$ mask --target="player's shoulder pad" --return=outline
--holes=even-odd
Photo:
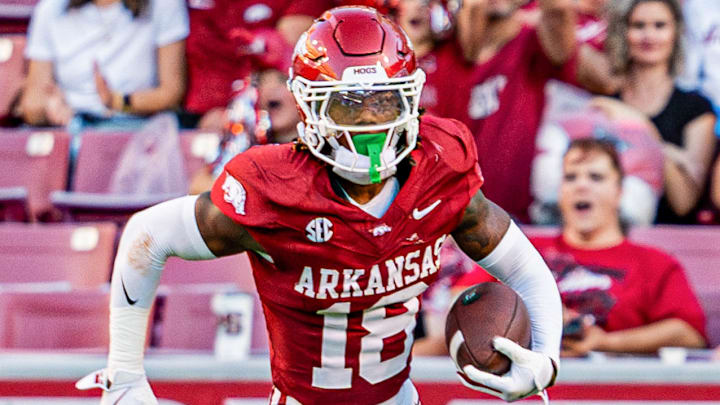
[[[227,163],[224,170],[231,176],[242,183],[244,187],[256,190],[267,201],[280,202],[291,205],[307,197],[308,190],[312,189],[313,175],[315,166],[308,164],[308,160],[312,159],[309,153],[298,151],[293,142],[286,144],[279,144],[255,146],[238,155]]]
[[[462,123],[454,119],[442,118],[430,115],[423,115],[420,120],[420,141],[428,156],[437,154],[443,163],[454,171],[464,173],[474,168],[478,161],[475,141],[467,127]]]
[[[267,180],[267,177],[273,177],[285,171],[288,165],[292,165],[292,160],[294,152],[291,144],[254,146],[232,158],[225,166],[225,171],[237,179],[241,179],[252,182]]]

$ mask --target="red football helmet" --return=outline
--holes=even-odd
[[[304,122],[299,125],[299,137],[314,155],[326,162],[345,171],[359,173],[368,173],[368,168],[357,164],[365,154],[375,162],[370,171],[387,175],[395,170],[396,165],[415,148],[418,131],[418,104],[426,74],[416,66],[415,55],[408,37],[395,23],[372,8],[356,6],[329,9],[304,33],[296,44],[289,76],[289,87],[294,95]],[[340,110],[345,116],[356,117],[366,109],[372,109],[388,119],[369,123],[356,119],[338,123],[332,118],[333,112]],[[382,142],[374,147],[375,156],[359,143],[356,135],[383,134]],[[345,159],[337,159],[340,148],[345,155]],[[341,146],[343,136],[347,147]],[[348,159],[346,148],[352,153]]]

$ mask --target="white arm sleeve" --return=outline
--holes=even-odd
[[[478,261],[478,264],[499,280],[517,292],[527,307],[531,322],[532,332],[532,349],[547,355],[558,364],[562,330],[562,309],[560,297],[555,280],[546,264],[538,252],[512,220],[510,226],[500,242],[489,255]]]
[[[114,265],[111,288],[110,329],[110,346],[108,364],[111,380],[116,370],[121,369],[133,372],[145,373],[142,365],[148,318],[165,262],[169,256],[178,256],[185,259],[198,260],[216,258],[205,243],[199,231],[195,215],[195,204],[198,196],[185,196],[156,205],[133,215],[127,224],[122,235]]]

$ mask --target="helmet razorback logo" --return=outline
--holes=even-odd
[[[333,235],[332,229],[333,225],[329,219],[323,217],[319,217],[310,221],[307,225],[305,229],[307,233],[306,235],[309,240],[316,243],[321,243],[329,241]]]

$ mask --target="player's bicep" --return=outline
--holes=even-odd
[[[480,260],[489,254],[498,244],[506,232],[510,224],[510,217],[503,209],[485,197],[479,189],[466,208],[463,218],[452,234],[459,247],[470,257],[474,260]]]
[[[211,200],[209,192],[205,192],[198,197],[195,209],[196,219],[200,233],[209,249],[218,257],[236,254],[249,250],[264,252],[263,248],[256,242],[243,226],[235,222],[224,214]]]

